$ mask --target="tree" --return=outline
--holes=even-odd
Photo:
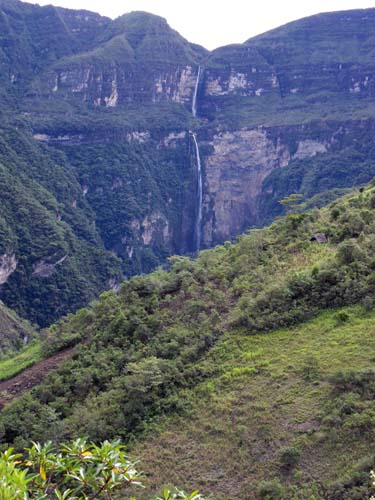
[[[287,213],[295,213],[298,211],[303,210],[306,206],[307,205],[302,203],[303,198],[303,194],[293,193],[279,201],[279,203],[283,206]]]

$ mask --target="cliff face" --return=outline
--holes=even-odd
[[[213,153],[206,157],[206,176],[205,209],[207,215],[204,225],[204,245],[209,246],[217,242],[232,238],[239,234],[245,229],[258,221],[258,201],[263,182],[274,169],[286,166],[290,160],[290,150],[277,139],[275,143],[267,137],[267,131],[260,129],[253,129],[215,134],[212,141]]]
[[[208,53],[203,48],[190,44],[168,26],[164,19],[139,12],[134,12],[117,20],[99,35],[97,46],[92,50],[61,59],[33,81],[36,92],[49,99],[71,99],[95,107],[126,107],[131,104],[169,102],[175,102],[190,107],[197,77],[198,61]]]
[[[112,21],[93,13],[25,4],[16,0],[0,0],[0,21],[4,35],[0,43],[2,141],[0,145],[0,172],[8,189],[1,190],[0,223],[0,298],[23,314],[42,324],[82,305],[109,287],[116,288],[122,277],[152,270],[173,253],[194,253],[197,247],[197,219],[201,217],[201,247],[206,247],[234,238],[247,228],[263,225],[282,212],[278,200],[295,191],[309,198],[319,194],[319,204],[335,196],[336,190],[367,182],[375,173],[373,160],[375,109],[373,100],[375,67],[373,63],[375,10],[318,15],[288,25],[238,45],[225,46],[210,53],[180,37],[162,18],[137,11]],[[195,136],[202,165],[198,169]],[[28,215],[21,211],[24,206],[29,207]]]
[[[359,94],[366,96],[374,96],[374,62],[371,55],[374,48],[374,41],[372,35],[375,15],[372,9],[322,14],[294,22],[249,40],[242,45],[229,46],[218,49],[211,54],[206,62],[205,89],[206,105],[227,102],[216,98],[226,96],[266,97],[272,95],[282,98],[293,96],[300,97],[299,104],[308,97],[311,104],[335,95]]]
[[[154,103],[165,102],[174,102],[189,106],[191,102],[197,76],[196,71],[191,65],[174,67],[160,71],[156,71],[142,84],[142,78],[132,82],[129,78],[129,73],[135,71],[131,64],[125,68],[114,61],[105,67],[98,67],[88,61],[77,64],[69,64],[63,69],[55,70],[47,74],[47,86],[46,91],[49,98],[54,92],[61,98],[74,97],[74,99],[95,107],[115,108],[119,106],[124,106],[134,103],[150,102]]]
[[[276,202],[291,192],[301,192],[309,197],[336,188],[341,188],[367,181],[375,174],[371,156],[373,139],[366,129],[373,130],[373,104],[375,67],[371,54],[375,48],[372,32],[375,19],[375,9],[318,15],[295,22],[250,40],[243,44],[216,49],[202,64],[202,76],[199,88],[199,115],[205,124],[200,134],[204,149],[205,187],[204,206],[204,244],[208,246],[232,238],[247,228],[262,225],[281,212],[281,206]],[[344,173],[342,167],[346,160],[348,172]]]
[[[204,245],[208,247],[228,239],[232,239],[249,227],[259,227],[271,220],[272,216],[281,212],[281,206],[278,202],[286,195],[295,192],[305,192],[310,197],[315,194],[327,192],[331,189],[350,187],[359,170],[363,173],[354,183],[366,182],[374,174],[371,152],[373,145],[372,133],[375,123],[372,119],[361,122],[333,122],[329,124],[320,122],[309,125],[259,127],[215,133],[209,140],[203,143],[206,152],[205,159],[204,236]],[[336,163],[340,159],[347,162],[347,173],[335,170]],[[352,160],[343,160],[350,150],[354,156]],[[319,180],[319,188],[313,187],[313,181]],[[327,166],[323,169],[317,170],[321,162]],[[279,178],[284,179],[285,186],[280,186]],[[311,166],[307,170],[302,165]]]

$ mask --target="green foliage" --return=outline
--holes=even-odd
[[[301,371],[305,381],[312,381],[317,379],[319,375],[319,365],[317,357],[310,353],[306,356],[306,357]]]
[[[15,370],[17,365],[17,361],[7,361],[3,366],[3,361],[8,357],[14,356],[14,351],[19,351],[25,348],[25,346],[35,338],[37,334],[31,325],[27,322],[19,318],[16,313],[8,308],[0,301],[0,361],[1,365],[4,369],[4,379],[7,376],[6,371],[9,374]],[[27,361],[24,356],[17,360],[22,363]],[[26,359],[30,356],[26,355]]]
[[[283,497],[283,487],[278,481],[274,480],[272,481],[264,481],[259,485],[258,490],[259,496],[261,500],[281,500]]]
[[[339,264],[347,265],[362,259],[363,254],[359,246],[353,241],[346,241],[338,246],[337,253],[337,257]]]
[[[308,202],[309,207],[317,206],[322,207],[345,193],[345,188],[367,183],[374,175],[374,164],[372,160],[372,148],[368,141],[367,131],[353,131],[353,142],[355,146],[331,153],[319,154],[311,158],[305,158],[301,160],[292,160],[289,165],[281,169],[275,169],[265,180],[263,186],[263,194],[261,204],[264,215],[264,222],[271,222],[281,211],[280,200],[285,199],[297,192],[301,194]],[[337,220],[340,214],[338,207],[333,207],[331,213],[332,220]]]
[[[344,498],[350,500],[369,498],[373,491],[373,487],[371,479],[370,471],[374,464],[374,457],[365,457],[362,461],[358,463],[353,473],[344,475],[333,482],[327,492],[327,500],[341,500]]]
[[[286,447],[282,449],[281,449],[279,453],[279,460],[282,466],[286,467],[287,468],[291,468],[297,465],[300,459],[300,454],[301,456],[300,450],[294,447]]]
[[[339,372],[333,375],[330,380],[333,385],[333,398],[326,406],[323,418],[323,423],[329,427],[341,428],[349,430],[355,435],[372,432],[375,426],[375,407],[373,402],[375,391],[375,374],[374,370],[370,369],[365,371],[353,371]]]
[[[61,500],[90,500],[96,498],[114,498],[117,492],[121,491],[121,498],[124,498],[125,492],[129,487],[142,486],[140,479],[141,475],[135,468],[136,464],[130,460],[119,441],[105,441],[100,446],[81,438],[67,444],[62,444],[56,447],[50,441],[43,445],[36,443],[26,451],[26,455],[14,454],[12,449],[8,449],[0,455],[0,472],[1,476],[0,495],[2,500],[54,499]],[[196,491],[189,495],[180,490],[171,491],[165,488],[162,496],[154,500],[203,500],[202,496]]]
[[[190,494],[186,494],[184,491],[177,489],[172,491],[168,489],[164,489],[163,494],[162,496],[155,497],[155,499],[153,500],[204,500],[202,496],[200,495],[198,491],[195,491]]]
[[[339,311],[336,315],[335,317],[338,324],[342,324],[347,322],[350,318],[350,317],[348,313],[344,311]]]
[[[120,265],[117,258],[104,250],[97,232],[94,227],[92,211],[82,197],[82,189],[63,156],[55,152],[47,152],[45,148],[35,143],[26,130],[15,130],[9,127],[3,129],[0,144],[0,197],[2,201],[0,211],[0,254],[6,253],[15,256],[17,267],[2,287],[1,296],[4,302],[32,322],[45,326],[61,315],[84,305],[109,285],[109,281],[120,277]],[[47,273],[40,272],[47,267]]]
[[[32,396],[24,397],[11,404],[1,413],[4,442],[22,445],[30,439],[47,439],[59,430],[68,438],[84,435],[99,439],[136,436],[142,433],[148,422],[171,411],[185,411],[190,402],[181,403],[176,396],[183,388],[193,387],[211,374],[212,368],[198,368],[197,364],[209,353],[223,333],[238,328],[247,336],[298,323],[326,308],[358,303],[373,295],[373,252],[375,248],[373,220],[362,216],[370,207],[372,188],[361,193],[347,196],[335,204],[341,212],[337,220],[332,220],[331,207],[315,212],[305,213],[291,235],[290,215],[266,229],[241,236],[236,243],[203,252],[195,262],[183,256],[170,259],[172,267],[169,272],[159,270],[147,276],[138,277],[124,283],[119,293],[107,292],[90,308],[65,318],[43,333],[43,352],[48,355],[67,347],[79,344],[73,356],[60,369],[48,376],[42,385],[34,389]],[[256,365],[251,354],[247,366],[229,367],[220,377],[223,382],[231,383],[259,375],[268,365]],[[321,367],[319,360],[303,354],[303,364],[298,371],[306,382],[313,382],[320,378]],[[350,232],[343,235],[343,218],[349,214],[362,220],[362,230],[357,239],[352,238]],[[334,317],[335,327],[353,323],[347,311],[339,311]],[[37,422],[49,415],[45,408],[54,410],[57,421],[54,426],[40,426]],[[323,230],[329,237],[329,242],[322,245],[310,241],[311,235]],[[14,427],[15,418],[19,425]]]
[[[292,213],[303,208],[301,205],[303,199],[303,195],[299,194],[293,193],[282,199],[279,203],[285,208],[286,212],[291,213]]]
[[[31,479],[27,477],[27,469],[21,470],[16,466],[20,461],[21,455],[17,454],[13,454],[13,450],[10,449],[0,455],[0,473],[1,477],[0,490],[0,497],[4,500],[24,500],[27,496],[27,487]]]

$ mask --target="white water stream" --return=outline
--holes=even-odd
[[[198,67],[198,72],[196,81],[195,86],[193,97],[192,106],[192,113],[195,118],[197,115],[197,97],[199,86],[201,74],[201,66]]]
[[[202,168],[199,148],[197,139],[196,134],[192,132],[192,136],[195,148],[196,166],[197,190],[197,213],[195,225],[195,248],[196,252],[199,252],[201,245],[201,235],[202,215],[203,193],[203,189]],[[194,91],[192,103],[192,113],[195,118],[197,115],[197,98],[199,86],[201,75],[201,66],[199,66]]]
[[[197,214],[195,226],[195,251],[199,252],[201,245],[201,234],[202,216],[203,194],[203,186],[202,171],[200,154],[197,139],[195,133],[192,133],[193,140],[195,148],[196,163],[197,185]]]

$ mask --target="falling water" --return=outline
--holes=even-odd
[[[192,113],[195,118],[197,115],[197,97],[199,85],[201,74],[201,66],[199,66],[198,69],[197,79],[196,80],[194,92],[192,104]]]
[[[197,214],[195,226],[195,248],[196,252],[199,252],[201,244],[201,235],[202,215],[203,193],[203,188],[202,171],[200,154],[197,139],[195,133],[192,133],[195,149],[196,162],[197,182]]]

